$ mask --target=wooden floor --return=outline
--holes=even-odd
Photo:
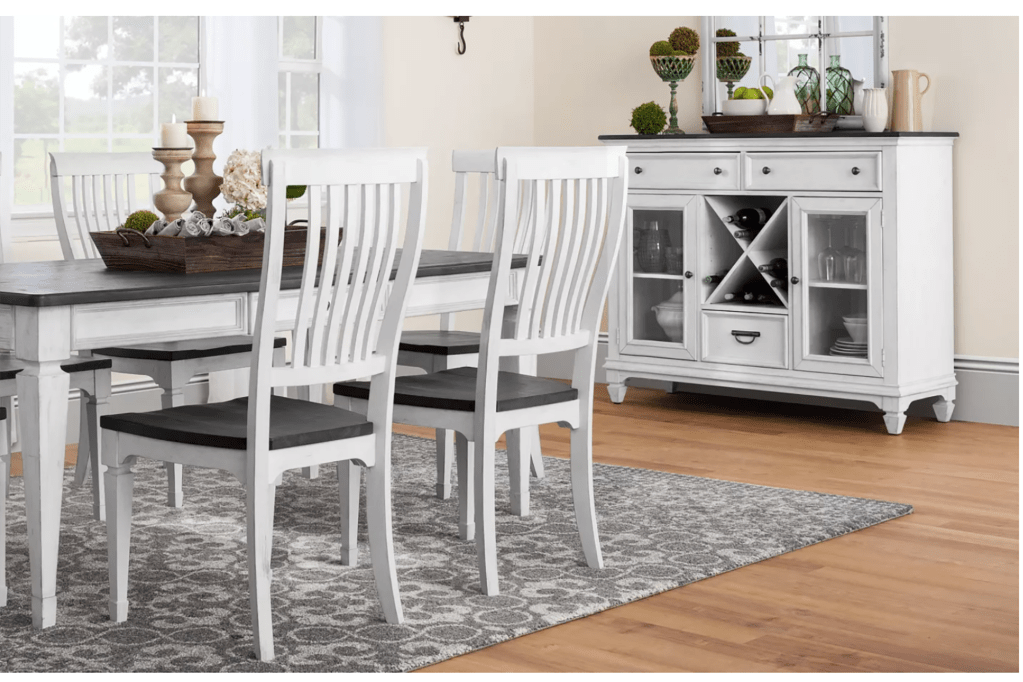
[[[598,387],[595,409],[594,459],[601,462],[767,485],[875,498],[913,504],[914,514],[709,579],[424,668],[430,672],[559,671],[1019,671],[1019,535],[1019,433],[1017,428],[909,418],[902,436],[888,436],[879,414],[629,388],[624,404],[611,404],[603,387]],[[542,430],[545,455],[567,456],[569,433],[553,425]],[[396,426],[402,432],[432,435],[424,430]]]

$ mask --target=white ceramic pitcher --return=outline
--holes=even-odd
[[[803,112],[795,93],[796,78],[792,76],[780,77],[776,85],[770,74],[762,74],[760,80],[761,90],[765,85],[765,79],[770,80],[773,91],[773,96],[767,109],[767,115],[797,115]]]

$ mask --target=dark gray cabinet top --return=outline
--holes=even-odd
[[[838,130],[826,133],[805,132],[801,133],[710,133],[641,135],[634,134],[612,135],[599,135],[598,140],[653,140],[657,139],[682,140],[695,138],[728,139],[744,138],[751,139],[776,138],[860,138],[925,137],[959,137],[958,132],[888,132],[872,133],[860,130]]]
[[[109,270],[99,258],[73,261],[50,261],[0,264],[0,304],[36,307],[165,298],[259,291],[261,269],[189,274]],[[489,253],[423,250],[416,277],[429,277],[490,271],[494,255]],[[299,288],[301,267],[284,269],[284,289]],[[525,267],[525,255],[513,258],[513,267]]]

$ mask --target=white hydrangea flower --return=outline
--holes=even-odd
[[[259,152],[255,152],[243,150],[234,150],[228,158],[225,164],[221,192],[227,200],[233,202],[238,206],[250,210],[262,210],[266,208],[267,200],[267,190],[261,179],[261,156]]]

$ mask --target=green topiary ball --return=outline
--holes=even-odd
[[[678,27],[669,35],[669,41],[676,54],[687,56],[691,56],[696,54],[700,45],[700,40],[697,32],[687,27]]]
[[[764,99],[759,89],[751,88],[747,88],[740,97],[738,96],[734,98],[738,99]]]
[[[291,199],[296,199],[304,195],[306,190],[306,186],[302,185],[303,186],[295,185],[290,185],[286,187],[286,198],[290,200]]]
[[[743,99],[743,96],[747,89],[745,86],[740,86],[733,91],[732,99]]]
[[[661,40],[663,41],[658,41],[652,44],[649,52],[650,56],[671,56],[674,52],[670,42]]]
[[[638,134],[645,135],[655,135],[660,133],[665,127],[667,123],[667,118],[664,110],[660,105],[652,101],[640,105],[632,111],[631,127],[635,129]]]
[[[773,99],[773,91],[770,87],[766,86],[763,86],[762,89],[768,99]]]
[[[128,216],[123,227],[127,229],[136,230],[140,232],[145,232],[152,224],[160,219],[154,212],[144,210],[134,212]]]
[[[740,45],[738,41],[731,42],[716,42],[717,57],[739,56],[739,49]],[[735,32],[728,29],[721,28],[716,31],[716,37],[721,37],[736,36]]]

